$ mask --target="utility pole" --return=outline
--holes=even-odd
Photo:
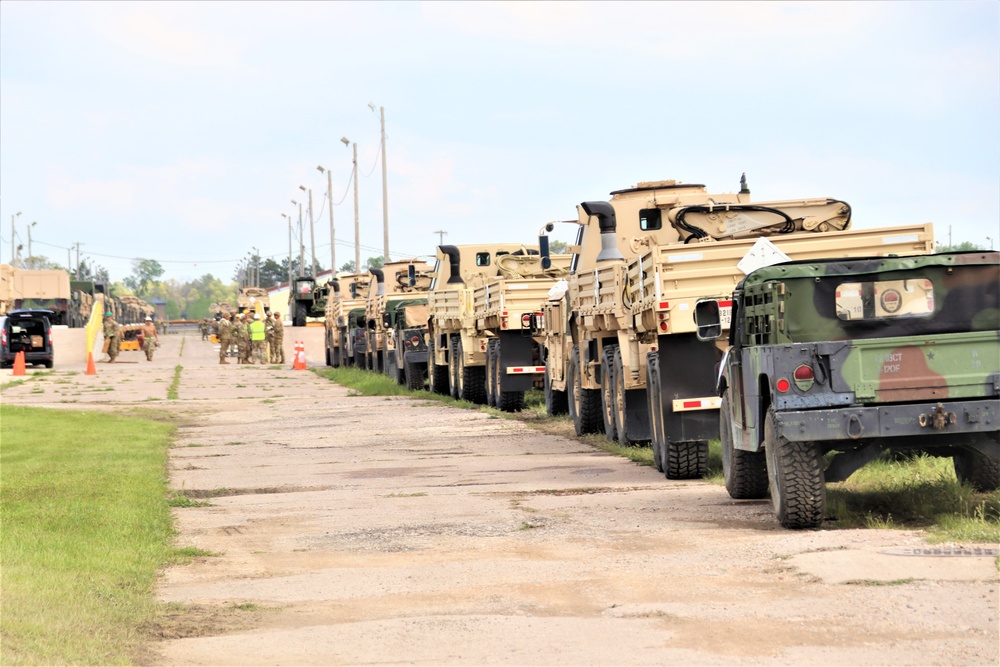
[[[32,227],[36,226],[38,222],[34,221],[29,225],[27,225],[28,239],[28,252],[27,259],[33,259],[32,246],[32,240],[31,233]]]
[[[439,231],[432,232],[439,235],[439,245],[443,245],[443,236],[447,234],[447,232],[442,230],[437,230]]]
[[[360,258],[359,221],[358,196],[358,180],[357,157],[357,145],[355,141],[353,144],[353,175],[354,197],[354,219],[355,241],[355,273],[361,273]],[[346,146],[352,144],[346,137],[342,137],[341,140]]]
[[[79,254],[80,242],[76,242],[75,244],[76,248],[76,274],[79,274],[80,260]]]
[[[386,143],[385,126],[384,107],[379,107],[381,138],[382,187],[383,222],[384,242],[384,263],[388,264],[390,260],[389,255],[389,239],[388,216],[387,187]],[[373,103],[369,103],[369,107],[374,113],[375,107]]]
[[[299,242],[300,250],[300,257],[299,274],[304,276],[304,250],[302,220],[302,204],[294,200],[292,200],[293,205],[298,205],[299,209],[299,218],[298,231],[300,243]]]
[[[320,165],[316,169],[322,173],[326,172],[328,183],[328,189],[327,194],[329,201],[330,232],[331,246],[331,277],[336,277],[337,267],[335,257],[335,239],[334,216],[332,197],[332,173]]]
[[[308,275],[316,278],[315,241],[314,224],[311,188],[306,188],[300,184],[299,189],[308,193],[308,213],[310,224],[311,248],[311,265]]]
[[[288,280],[289,286],[291,289],[292,279],[292,242],[291,221],[291,217],[284,213],[280,215],[286,219],[288,227],[288,246],[289,250],[288,255]]]

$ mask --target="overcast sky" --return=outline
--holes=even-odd
[[[71,243],[119,280],[131,272],[130,258],[155,258],[180,281],[209,273],[228,279],[252,248],[279,259],[288,255],[288,214],[298,222],[299,185],[312,188],[317,256],[325,267],[331,263],[326,179],[315,166],[332,169],[337,265],[354,258],[351,151],[340,142],[342,135],[358,143],[361,259],[382,254],[381,166],[377,164],[380,125],[368,102],[385,107],[391,257],[432,254],[443,229],[445,243],[532,242],[544,221],[575,217],[575,205],[641,181],[671,178],[705,184],[713,192],[734,192],[745,171],[755,200],[831,196],[851,202],[859,228],[933,221],[938,239],[1000,245],[1000,2],[655,3],[181,2],[4,2],[0,8],[0,262],[10,262],[11,216],[16,213],[17,240],[27,245],[26,224],[33,222],[33,252],[65,264]],[[566,226],[554,237],[571,240]]]

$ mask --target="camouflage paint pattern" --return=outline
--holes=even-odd
[[[973,252],[909,257],[791,262],[751,272],[734,295],[734,325],[723,379],[731,394],[735,447],[755,451],[760,443],[764,411],[772,404],[776,411],[815,411],[802,418],[782,419],[788,439],[833,440],[843,438],[909,436],[929,433],[921,418],[938,403],[961,402],[953,422],[941,427],[950,432],[997,432],[996,405],[1000,389],[1000,252]],[[807,365],[813,372],[813,379],[796,380],[796,369]],[[876,412],[852,411],[857,406],[874,407]],[[784,392],[776,386],[782,378],[788,384]],[[884,407],[904,403],[911,408]]]

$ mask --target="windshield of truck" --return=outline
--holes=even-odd
[[[792,342],[803,342],[941,334],[1000,329],[1000,266],[993,264],[981,265],[927,266],[912,270],[848,276],[827,275],[786,281],[777,314],[778,325]]]

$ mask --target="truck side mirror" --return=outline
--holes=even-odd
[[[415,286],[416,282],[416,270],[414,265],[410,264],[408,267],[408,283],[410,287]]]
[[[382,312],[382,319],[383,327],[387,329],[392,328],[392,320],[391,313],[387,312]]]
[[[350,290],[352,297],[352,299],[356,299],[358,298],[357,289],[357,283],[351,283],[350,286]]]
[[[694,318],[697,329],[697,338],[702,341],[712,341],[718,338],[722,332],[722,327],[720,317],[720,311],[718,302],[712,298],[698,302],[695,306]]]
[[[539,248],[541,259],[541,265],[542,269],[549,269],[551,266],[551,262],[549,248],[549,239],[547,235],[539,235]]]

